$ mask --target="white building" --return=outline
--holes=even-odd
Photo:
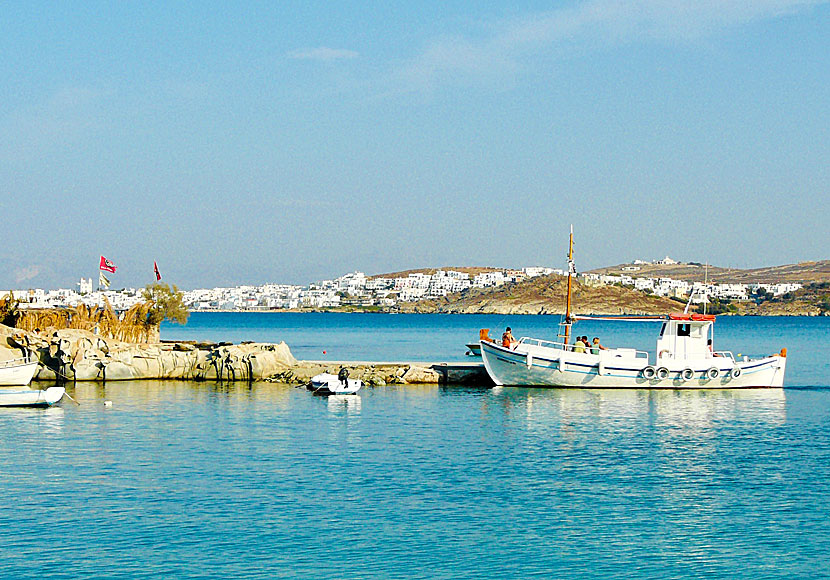
[[[796,291],[802,288],[802,284],[796,283],[762,284],[752,284],[748,285],[748,290],[756,294],[759,290],[763,290],[776,296],[780,296],[787,293]]]
[[[636,290],[645,291],[647,290],[654,291],[655,283],[654,279],[648,278],[637,278],[634,282],[634,286]]]
[[[419,300],[425,297],[427,293],[428,289],[420,287],[404,287],[399,290],[399,300],[408,302],[413,301]]]
[[[545,267],[526,267],[522,269],[522,273],[529,278],[541,276],[549,275],[554,273],[554,269]]]
[[[338,291],[345,292],[348,294],[360,294],[365,288],[367,280],[365,274],[362,272],[355,271],[335,279],[335,284]]]
[[[391,278],[376,278],[367,280],[364,288],[368,291],[373,291],[390,290],[395,287],[395,280]]]
[[[720,299],[725,299],[744,300],[748,299],[747,286],[746,284],[718,284],[716,288],[716,297]]]
[[[499,271],[494,271],[492,272],[483,272],[475,276],[472,283],[473,286],[481,288],[486,287],[494,287],[503,285],[505,282],[505,276],[503,272]]]

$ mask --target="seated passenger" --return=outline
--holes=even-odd
[[[585,350],[587,346],[586,342],[583,341],[583,337],[579,336],[576,341],[574,345],[573,352],[585,353]]]
[[[608,350],[607,348],[600,344],[600,341],[598,337],[594,337],[593,342],[591,346],[591,353],[596,355],[599,354],[600,349],[601,350]]]
[[[503,333],[502,340],[502,346],[506,348],[513,348],[513,345],[517,342],[512,334],[511,328],[507,327],[505,332]]]

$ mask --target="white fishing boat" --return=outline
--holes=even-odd
[[[325,395],[344,395],[355,394],[361,389],[363,385],[362,381],[355,379],[348,379],[342,380],[336,375],[329,373],[322,373],[313,377],[307,388],[316,394]]]
[[[46,407],[51,406],[57,403],[65,396],[65,388],[54,386],[44,390],[28,389],[21,390],[4,388],[0,388],[0,407]]]
[[[0,361],[0,386],[23,386],[27,385],[31,382],[38,365],[37,359],[31,356],[19,358],[4,361]]]
[[[561,324],[560,342],[524,337],[509,347],[486,340],[480,340],[482,357],[488,374],[497,385],[602,388],[729,388],[782,387],[787,360],[785,347],[778,353],[759,358],[737,357],[730,351],[713,351],[715,315],[690,313],[686,312],[653,317],[584,317],[571,315],[571,276],[569,276],[565,316]],[[597,320],[662,321],[654,355],[632,348],[593,348],[569,343],[572,325],[578,320]],[[573,262],[573,234],[571,230],[569,261],[569,274],[575,273]]]

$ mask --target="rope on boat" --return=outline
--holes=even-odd
[[[58,370],[47,367],[55,373],[59,377],[67,381],[75,381],[75,379],[69,377]],[[81,406],[81,404],[76,400],[64,389],[64,396],[76,404],[76,405]]]
[[[66,397],[77,405],[80,406],[82,405],[64,390],[64,396]]]

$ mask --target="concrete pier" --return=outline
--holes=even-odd
[[[306,361],[297,362],[288,372],[273,379],[284,382],[305,382],[315,375],[326,372],[337,374],[342,367],[349,371],[350,377],[360,379],[370,385],[397,384],[468,384],[489,385],[493,384],[486,371],[482,362],[429,362],[373,361]]]

